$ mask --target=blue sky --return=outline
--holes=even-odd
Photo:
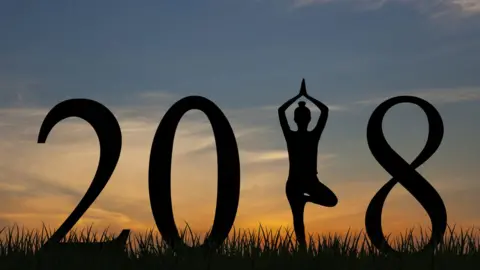
[[[302,77],[306,79],[308,93],[329,105],[332,111],[319,147],[319,178],[338,193],[340,202],[337,208],[327,210],[314,206],[307,209],[306,220],[312,230],[327,230],[363,225],[364,210],[369,200],[389,177],[371,156],[366,143],[366,124],[374,108],[387,98],[402,94],[411,94],[424,98],[436,106],[445,121],[445,138],[438,151],[420,170],[439,191],[444,198],[453,222],[470,225],[480,220],[471,203],[477,203],[480,150],[480,125],[476,119],[480,112],[480,1],[470,0],[360,0],[295,0],[112,1],[27,1],[1,0],[0,5],[0,129],[3,175],[0,179],[4,207],[0,208],[0,223],[20,222],[35,225],[41,221],[34,213],[48,208],[51,216],[43,214],[55,227],[69,213],[88,186],[88,178],[95,171],[98,154],[96,138],[87,125],[79,121],[69,120],[56,127],[46,145],[35,144],[41,121],[51,107],[68,98],[90,98],[102,102],[116,114],[124,133],[124,150],[116,174],[98,200],[94,209],[106,217],[85,219],[99,223],[114,222],[137,228],[152,223],[148,201],[146,172],[149,152],[155,129],[167,108],[180,98],[192,94],[204,96],[214,101],[227,115],[238,137],[242,164],[242,197],[237,218],[240,226],[253,226],[260,221],[273,226],[289,224],[290,218],[284,190],[287,168],[285,146],[276,115],[276,107],[298,92]],[[421,110],[410,104],[392,108],[384,123],[387,140],[410,162],[424,146],[427,132],[426,119]],[[205,160],[207,167],[216,165],[211,130],[203,115],[189,113],[180,125],[176,166],[193,166],[191,170],[201,170],[198,160]],[[191,217],[192,198],[211,201],[204,212],[213,217],[215,170],[210,167],[204,178],[179,182],[191,177],[184,172],[173,179],[177,182],[178,222],[183,218],[199,227],[209,226],[211,218]],[[415,201],[396,187],[398,201],[387,202],[394,210],[390,220],[398,220],[408,207],[403,198],[415,207]],[[21,194],[32,201],[15,211],[9,208]],[[208,182],[205,192],[194,195],[188,188],[202,181]],[[34,200],[31,189],[35,186],[53,189]],[[63,209],[49,209],[47,203],[62,202],[66,197],[69,203]],[[118,196],[127,196],[131,205],[121,209],[117,206]],[[420,208],[412,218],[428,222]],[[391,221],[392,229],[406,225]],[[260,205],[265,207],[256,215],[251,214]],[[86,160],[84,165],[78,165],[77,159]],[[269,202],[258,202],[259,195]],[[337,224],[346,220],[348,224],[344,227]]]
[[[300,77],[305,77],[310,85],[315,85],[328,101],[335,102],[355,101],[371,94],[430,88],[454,88],[478,85],[480,80],[475,73],[478,57],[478,17],[461,18],[456,14],[432,19],[433,13],[421,12],[414,5],[397,1],[388,1],[378,10],[362,11],[350,1],[334,1],[324,4],[313,4],[292,10],[290,1],[80,1],[8,1],[2,1],[1,21],[3,41],[0,45],[2,77],[13,82],[29,79],[41,84],[24,91],[27,100],[30,92],[42,93],[32,97],[49,104],[70,95],[75,96],[103,98],[106,102],[119,102],[140,91],[168,91],[183,95],[194,93],[207,95],[226,106],[253,106],[280,102],[298,86]]]

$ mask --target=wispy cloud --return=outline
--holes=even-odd
[[[34,99],[38,97],[38,93],[35,92],[42,84],[40,80],[35,79],[31,78],[8,78],[0,75],[0,105],[6,104],[18,106],[27,105]]]
[[[480,1],[478,0],[450,0],[451,4],[459,8],[463,11],[467,13],[480,13]]]
[[[453,12],[461,13],[465,15],[471,15],[480,13],[480,0],[292,0],[292,4],[293,8],[301,8],[314,5],[325,4],[340,2],[346,2],[361,10],[376,10],[380,9],[389,3],[393,2],[411,5],[413,7],[422,12],[433,14],[433,16],[444,15]]]
[[[449,88],[443,89],[429,89],[413,91],[400,92],[390,96],[378,97],[362,100],[355,102],[355,104],[366,105],[377,105],[381,103],[387,99],[394,96],[405,95],[416,96],[438,105],[461,102],[476,101],[480,100],[480,88],[472,87],[468,87],[464,88],[457,88],[453,89]]]
[[[350,109],[347,106],[335,104],[326,104],[330,111],[346,111]],[[278,110],[279,106],[280,105],[266,105],[268,106],[263,106],[258,109],[269,111],[276,110],[274,111]],[[307,103],[307,107],[312,108],[314,108],[315,107]]]
[[[288,160],[288,152],[284,150],[274,150],[268,151],[241,151],[242,162],[249,163],[258,163],[273,162],[281,160]],[[325,165],[325,162],[329,161],[335,158],[337,156],[334,154],[322,154],[318,156],[318,161],[320,166]]]
[[[409,2],[412,0],[292,0],[292,5],[297,8],[305,7],[314,5],[345,2],[352,4],[352,5],[365,10],[371,10],[378,9],[384,6],[387,2],[391,1],[404,2]]]
[[[159,102],[163,103],[171,101],[178,99],[180,99],[180,96],[176,95],[173,93],[168,91],[158,90],[153,90],[149,91],[142,91],[138,94],[138,98],[142,101],[147,102]]]
[[[293,0],[293,7],[295,8],[299,8],[309,6],[315,4],[322,4],[331,2],[336,0]]]

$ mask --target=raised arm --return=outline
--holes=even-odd
[[[289,100],[279,107],[278,112],[280,123],[281,126],[284,133],[291,131],[290,127],[289,127],[285,112],[288,108],[290,106],[299,98],[301,97],[301,96],[300,92],[299,94]]]
[[[326,124],[328,118],[329,110],[327,106],[321,102],[312,97],[307,94],[304,96],[318,107],[321,113],[316,126],[315,127],[312,131],[313,132],[317,133],[321,133],[323,130]]]

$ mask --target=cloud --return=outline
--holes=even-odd
[[[34,98],[38,96],[36,93],[42,84],[40,80],[38,80],[31,78],[11,78],[0,75],[0,105],[8,104],[12,105],[19,106],[27,104]]]
[[[404,2],[408,2],[412,0],[292,0],[292,5],[296,8],[300,8],[314,5],[327,4],[346,2],[360,8],[364,10],[373,10],[381,8],[385,4],[390,1]]]
[[[263,152],[246,152],[245,151],[243,160],[247,160],[246,162],[254,163],[255,162],[267,162],[272,161],[283,160],[288,159],[288,152],[286,151],[265,151]]]
[[[336,0],[293,0],[293,7],[295,8],[299,8],[309,6],[315,4],[323,4],[331,2]]]
[[[400,92],[390,96],[378,97],[369,99],[361,100],[353,103],[355,104],[364,105],[378,105],[388,99],[394,96],[407,95],[419,97],[428,101],[435,104],[440,105],[453,103],[466,102],[476,101],[480,100],[480,88],[472,87],[467,87],[463,88],[458,88],[452,89],[448,88],[442,89],[427,89],[423,90],[411,91]]]
[[[345,106],[336,104],[326,104],[330,111],[347,111],[349,108]],[[262,106],[260,109],[268,111],[277,111],[279,107],[278,105],[268,105],[266,106]],[[306,106],[310,108],[310,109],[315,108],[311,105],[309,104]]]
[[[143,103],[144,104],[150,104],[152,103],[164,105],[180,100],[182,97],[171,92],[166,91],[162,90],[153,90],[149,91],[142,91],[135,97],[138,101]]]
[[[480,13],[480,1],[478,0],[450,0],[451,4],[457,7],[463,11],[463,12],[470,13]]]
[[[370,10],[377,10],[392,2],[411,5],[420,12],[433,14],[433,17],[438,17],[439,15],[443,15],[451,13],[460,13],[464,15],[472,15],[480,13],[480,0],[292,0],[292,4],[293,8],[302,8],[314,5],[327,4],[345,2],[350,4],[353,6],[365,11]]]
[[[241,157],[242,161],[246,164],[259,163],[265,163],[269,162],[284,161],[282,160],[288,161],[288,152],[284,150],[274,150],[268,151],[241,151]],[[337,157],[335,154],[322,154],[318,156],[318,160],[319,166],[325,166],[326,162],[328,162]]]

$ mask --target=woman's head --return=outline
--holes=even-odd
[[[306,130],[310,121],[311,121],[311,113],[308,107],[305,106],[307,102],[301,101],[299,102],[298,103],[298,107],[295,109],[294,114],[294,121],[295,121],[297,125],[299,130]]]

